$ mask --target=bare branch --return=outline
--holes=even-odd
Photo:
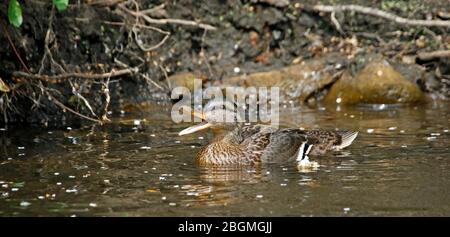
[[[165,91],[164,90],[164,88],[159,85],[154,81],[146,75],[144,74],[140,74],[141,76],[149,82],[151,83],[161,90]]]
[[[51,99],[54,103],[64,110],[66,110],[80,117],[97,123],[102,124],[103,124],[103,122],[97,119],[92,118],[84,115],[66,106],[47,91],[46,92],[46,93]]]
[[[331,20],[335,26],[339,33],[341,33],[343,35],[345,34],[341,27],[340,23],[339,22],[336,18],[335,13],[335,12],[334,10],[331,14]]]
[[[416,26],[431,26],[450,27],[450,21],[440,20],[425,20],[409,19],[397,16],[397,15],[380,10],[375,8],[359,6],[360,5],[338,5],[334,6],[326,5],[316,5],[311,8],[316,11],[327,12],[348,11],[352,11],[360,13],[379,17],[387,19],[400,24]]]
[[[127,13],[136,17],[141,17],[147,22],[151,24],[158,24],[162,25],[169,24],[178,24],[183,25],[194,26],[205,29],[210,30],[216,30],[217,28],[213,26],[207,24],[195,22],[196,21],[191,21],[179,19],[165,18],[167,19],[158,19],[152,18],[145,14],[139,11],[133,11],[120,4],[121,5],[118,5],[119,8]]]
[[[15,77],[24,77],[24,78],[41,80],[43,81],[56,83],[60,80],[70,78],[80,78],[93,80],[98,79],[104,79],[106,78],[120,76],[128,74],[133,74],[138,72],[138,68],[126,68],[128,69],[116,70],[112,70],[111,72],[107,73],[98,74],[80,73],[67,73],[56,75],[51,76],[49,75],[40,75],[28,73],[21,71],[17,71],[12,74]]]
[[[125,1],[127,0],[95,0],[91,2],[86,3],[89,5],[96,6],[102,6],[106,7],[115,5]]]
[[[133,32],[135,37],[134,38],[136,43],[142,51],[147,52],[152,51],[158,48],[165,43],[170,36],[170,33],[166,34],[162,40],[160,42],[153,46],[149,47],[142,45],[138,39],[137,40],[138,34],[134,29]]]
[[[446,57],[450,57],[450,50],[437,50],[439,51],[427,52],[422,52],[418,53],[418,57],[420,60],[427,61],[432,60],[438,58]]]

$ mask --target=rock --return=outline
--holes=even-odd
[[[282,98],[283,99],[293,100],[303,102],[313,94],[333,82],[334,78],[333,76],[335,65],[328,65],[322,60],[311,60],[307,61],[303,61],[302,63],[285,67],[280,69],[264,72],[259,72],[246,75],[238,76],[225,79],[221,85],[223,87],[237,86],[246,87],[279,87]]]
[[[385,60],[375,60],[368,64],[354,77],[353,77],[347,72],[332,86],[324,101],[331,103],[352,104],[365,103],[376,104],[411,103],[421,101],[424,97],[422,92],[417,85],[406,79],[398,72]]]
[[[175,74],[169,77],[168,78],[169,83],[170,81],[171,88],[180,87],[185,87],[192,91],[194,90],[194,79],[200,79],[196,75],[190,72],[180,72],[182,73]]]

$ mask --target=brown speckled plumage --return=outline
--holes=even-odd
[[[220,108],[207,112],[196,115],[205,120],[201,123],[187,128],[180,132],[179,135],[184,135],[193,133],[208,128],[212,128],[215,133],[214,139],[207,145],[201,149],[197,156],[197,162],[201,165],[212,165],[216,166],[229,165],[253,165],[255,164],[293,160],[302,161],[309,155],[320,155],[332,150],[339,150],[350,145],[357,136],[357,132],[344,132],[324,131],[314,130],[306,131],[296,128],[277,128],[267,125],[244,125],[238,122],[238,113],[234,110],[232,104],[215,101],[208,104],[211,108],[213,105]],[[224,122],[224,118],[232,119],[230,121]]]
[[[267,163],[272,162],[293,160],[297,157],[297,153],[301,144],[305,142],[314,146],[309,154],[320,155],[331,150],[337,150],[336,146],[341,145],[342,136],[342,132],[324,131],[313,130],[311,131],[304,131],[299,129],[291,128],[278,129],[267,125],[247,125],[249,126],[238,127],[232,131],[221,137],[216,138],[210,143],[201,149],[197,156],[197,162],[201,165],[251,165],[263,162]]]

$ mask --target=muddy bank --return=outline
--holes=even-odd
[[[330,79],[322,82],[317,90],[310,91],[302,101],[316,96],[319,100],[341,78],[333,75],[341,70],[348,70],[356,74],[367,64],[366,58],[373,54],[382,55],[406,78],[414,78],[412,82],[430,97],[437,99],[449,99],[450,64],[448,57],[419,57],[420,53],[450,49],[449,27],[416,27],[397,24],[384,19],[357,13],[339,12],[334,15],[338,26],[328,13],[314,11],[309,8],[316,1],[280,1],[276,4],[271,1],[137,1],[139,8],[155,21],[152,25],[142,15],[137,21],[136,6],[132,2],[120,1],[83,1],[79,4],[73,3],[63,12],[55,11],[47,0],[22,2],[24,21],[20,28],[14,28],[6,23],[6,7],[0,8],[1,21],[8,33],[1,29],[0,40],[4,46],[0,48],[0,78],[9,89],[0,92],[0,124],[11,123],[23,123],[50,126],[74,125],[91,120],[95,122],[107,122],[108,118],[127,111],[130,107],[151,101],[170,103],[169,94],[172,85],[167,78],[182,73],[188,73],[204,80],[205,86],[215,84],[248,74],[275,71],[310,60],[327,61],[323,65],[341,66],[330,73]],[[350,2],[385,10],[406,18],[425,19],[444,19],[450,8],[445,1],[385,1],[337,1],[342,4]],[[165,19],[181,19],[189,22],[169,21],[161,23]],[[417,74],[411,67],[418,67],[421,73]],[[70,75],[55,79],[59,75]],[[339,54],[339,61],[333,55]],[[18,50],[16,54],[12,45]]]

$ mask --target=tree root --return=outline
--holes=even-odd
[[[427,20],[409,19],[401,17],[391,13],[380,10],[375,8],[359,6],[360,5],[338,5],[334,6],[326,5],[314,5],[311,9],[315,11],[326,12],[330,12],[351,11],[374,16],[390,20],[396,23],[405,25],[418,26],[424,26],[449,27],[450,29],[450,21],[440,20]]]

